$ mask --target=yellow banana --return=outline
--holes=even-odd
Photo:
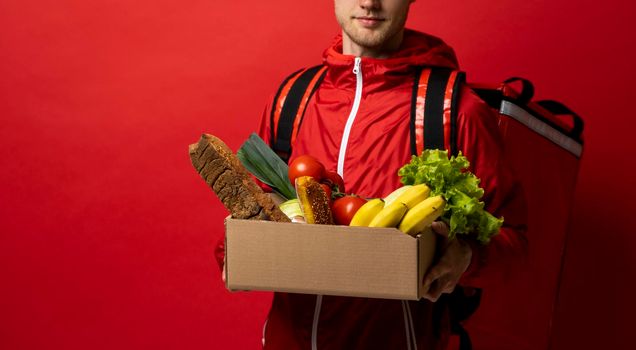
[[[397,202],[401,202],[405,204],[410,209],[411,209],[424,200],[428,198],[431,190],[427,185],[423,184],[419,184],[410,187],[409,189],[405,191],[394,200]]]
[[[446,202],[441,196],[435,196],[426,199],[418,204],[407,212],[404,216],[399,226],[399,230],[413,236],[424,230],[424,228],[430,225],[443,213]]]
[[[362,206],[358,210],[354,215],[350,223],[350,226],[368,226],[375,216],[384,208],[385,204],[383,200],[379,198],[375,198],[368,201]]]
[[[400,222],[402,218],[408,210],[408,207],[403,202],[394,201],[391,205],[385,206],[373,219],[368,226],[371,227],[397,227]]]
[[[385,205],[389,205],[394,201],[403,193],[412,187],[414,186],[410,185],[406,185],[401,187],[400,187],[395,190],[384,198]]]

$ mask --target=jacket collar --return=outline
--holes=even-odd
[[[387,58],[383,59],[379,59],[364,57],[362,59],[362,69],[366,72],[372,71],[376,74],[399,73],[407,72],[417,66],[432,66],[458,69],[458,63],[453,49],[440,39],[431,35],[408,29],[405,29],[404,38],[400,49]],[[340,33],[334,40],[333,44],[325,50],[323,56],[324,62],[329,68],[329,70],[335,73],[344,73],[345,70],[350,72],[353,67],[355,57],[352,55],[346,55],[342,54],[342,36]]]

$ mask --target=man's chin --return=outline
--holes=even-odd
[[[348,35],[351,39],[354,42],[358,45],[369,48],[381,47],[386,38],[386,31],[378,29],[356,28],[355,33],[349,33]]]
[[[364,35],[353,38],[351,39],[358,45],[367,48],[372,49],[379,48],[383,46],[384,41],[385,41],[383,36],[376,33],[376,35]]]

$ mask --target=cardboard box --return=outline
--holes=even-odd
[[[328,225],[315,225],[232,219],[228,218],[226,222],[226,287],[230,290],[253,290],[394,299],[419,300],[424,292],[421,287],[424,275],[432,262],[435,250],[435,235],[430,229],[414,238],[394,228],[374,228]]]

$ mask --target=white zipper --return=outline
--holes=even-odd
[[[315,308],[313,321],[312,328],[312,334],[311,338],[312,350],[317,350],[317,333],[318,323],[320,312],[322,299],[322,295],[317,295]]]
[[[362,92],[362,83],[361,58],[357,56],[354,60],[354,65],[353,72],[356,76],[356,88],[353,106],[346,123],[340,147],[337,168],[337,172],[344,180],[344,163],[347,145],[351,129],[359,108]],[[311,342],[312,350],[317,350],[317,332],[322,300],[322,295],[317,295],[312,328]]]
[[[361,57],[355,57],[353,72],[356,76],[356,88],[354,100],[352,108],[347,120],[341,141],[337,169],[338,174],[344,179],[344,162],[346,154],[346,151],[351,129],[359,108],[362,95],[362,87],[363,83],[361,65]]]

